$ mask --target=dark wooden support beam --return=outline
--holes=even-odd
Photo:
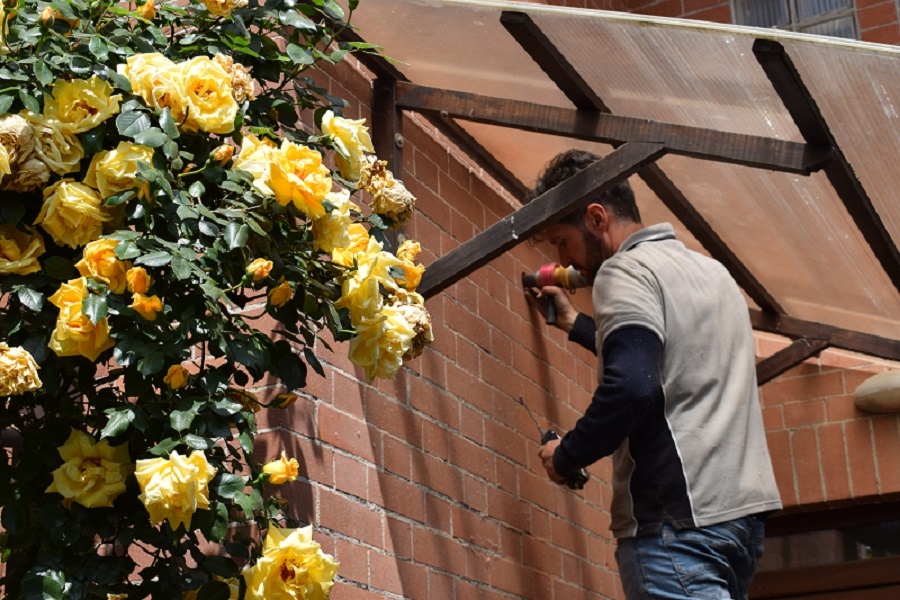
[[[738,258],[665,173],[658,164],[651,164],[637,174],[711,255],[724,265],[742,288],[763,310],[780,313],[784,311],[772,295]],[[499,20],[522,47],[566,96],[577,109],[605,113],[611,112],[602,99],[583,78],[527,13],[514,11],[503,11]]]
[[[601,99],[537,25],[528,14],[515,11],[502,11],[500,22],[537,64],[567,97],[577,109],[597,111],[607,113],[611,112]]]
[[[834,150],[834,160],[825,167],[825,172],[857,226],[869,244],[874,254],[897,289],[900,290],[900,252],[848,160],[839,147],[811,92],[804,83],[795,65],[781,44],[771,40],[756,39],[753,50],[756,57],[804,138],[810,144],[831,146]]]
[[[593,197],[665,154],[662,144],[630,143],[622,146],[614,151],[483,231],[468,241],[429,265],[418,288],[419,293],[428,298],[442,291],[467,275],[528,238],[546,225],[551,224],[585,204]]]
[[[756,366],[758,385],[761,386],[809,358],[817,355],[830,346],[826,340],[801,338],[793,341],[791,345],[760,361]]]
[[[373,81],[372,122],[372,140],[375,151],[379,159],[388,161],[388,166],[397,179],[403,180],[403,160],[402,111],[397,107],[396,98],[396,81],[392,79],[378,78]]]
[[[830,347],[848,350],[875,357],[891,360],[900,360],[900,340],[887,338],[786,316],[767,313],[751,308],[750,315],[753,328],[760,331],[782,335],[793,339],[802,338],[826,341]]]
[[[831,148],[756,136],[656,122],[648,120],[558,107],[419,86],[397,82],[397,102],[403,109],[488,124],[609,144],[632,142],[658,143],[664,145],[668,152],[693,157],[773,170],[804,174],[820,169],[831,157]]]

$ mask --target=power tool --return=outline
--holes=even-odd
[[[588,286],[592,283],[572,266],[564,267],[558,263],[549,263],[542,266],[532,274],[521,273],[522,284],[525,289],[538,288],[551,285],[563,288],[573,294],[576,288]],[[548,325],[555,325],[557,317],[555,304],[549,297],[546,302],[546,309],[545,320]]]
[[[525,404],[524,399],[520,396],[517,401],[524,407],[535,424],[538,430],[540,436],[541,444],[544,445],[553,440],[561,438],[553,429],[543,430],[529,407]],[[582,468],[572,473],[566,478],[565,485],[571,489],[581,490],[589,479],[589,474]]]

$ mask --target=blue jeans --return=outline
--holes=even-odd
[[[758,558],[762,555],[765,526],[764,518],[749,516],[701,528],[677,530],[665,523],[660,534],[619,540],[616,556],[627,600],[672,600],[677,599],[746,600]]]

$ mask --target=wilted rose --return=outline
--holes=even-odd
[[[299,600],[328,600],[333,585],[333,581],[339,565],[331,555],[323,553],[319,544],[312,539],[312,526],[296,529],[283,529],[270,524],[264,545],[262,555],[253,566],[243,572],[246,588],[246,600],[262,600],[278,598],[289,598]]]
[[[284,451],[282,451],[280,458],[266,463],[263,467],[263,472],[269,474],[268,482],[275,485],[280,485],[289,482],[295,481],[299,473],[299,465],[297,460],[293,458],[288,459]]]
[[[37,390],[43,385],[38,373],[39,368],[31,354],[22,347],[10,347],[5,343],[0,343],[0,397],[18,395]]]
[[[13,170],[12,174],[4,178],[1,188],[7,190],[18,192],[28,192],[42,188],[49,180],[51,174],[49,169],[45,163],[38,158],[32,157],[18,164]]]
[[[95,362],[101,353],[114,345],[109,336],[109,329],[107,318],[100,319],[95,325],[82,311],[82,303],[90,294],[85,277],[81,277],[62,284],[58,291],[47,299],[60,310],[56,325],[48,345],[58,356],[83,356]]]
[[[366,119],[352,120],[337,116],[329,109],[323,115],[321,125],[322,132],[332,138],[336,151],[335,161],[342,177],[354,183],[359,181],[361,174],[361,169],[367,153],[373,153],[374,149],[368,130],[364,125]]]
[[[415,334],[408,350],[403,356],[403,360],[411,360],[421,355],[427,345],[434,341],[431,318],[429,313],[422,303],[416,302],[397,305],[398,307],[413,330]]]
[[[88,508],[103,507],[112,507],[114,500],[126,490],[126,480],[134,470],[129,456],[127,444],[111,447],[106,439],[98,442],[84,432],[73,429],[66,442],[57,449],[64,464],[52,472],[53,482],[45,491],[49,493],[59,493],[64,497],[63,504],[68,507],[73,501]]]
[[[125,291],[127,284],[127,273],[131,266],[130,261],[122,261],[116,256],[115,251],[118,241],[110,239],[100,239],[89,243],[84,247],[83,258],[74,265],[82,276],[97,279],[106,283],[110,291],[117,294],[121,294]]]
[[[41,269],[38,259],[45,251],[45,246],[43,238],[36,230],[29,232],[22,231],[10,225],[0,225],[0,274],[5,275],[17,274],[24,275],[35,272]]]
[[[62,128],[60,122],[26,110],[19,114],[26,119],[34,133],[34,154],[53,172],[59,175],[64,175],[78,170],[84,154],[82,145],[76,134]]]
[[[247,100],[254,100],[255,88],[254,83],[247,69],[239,63],[234,62],[233,57],[217,53],[213,59],[231,76],[232,91],[232,95],[235,101],[240,104]]]
[[[63,179],[43,191],[44,203],[34,224],[40,224],[58,245],[76,248],[100,237],[103,223],[112,219],[102,206],[102,200],[92,188],[68,179]]]
[[[104,199],[124,191],[136,188],[141,188],[139,196],[147,198],[149,194],[146,182],[142,182],[137,178],[138,170],[138,163],[142,162],[151,165],[153,158],[153,148],[142,145],[121,141],[114,150],[97,152],[93,157],[86,174],[84,183],[98,190]]]
[[[0,143],[0,180],[6,175],[11,174],[11,166],[9,154],[5,147]]]
[[[119,112],[120,95],[112,95],[113,89],[109,83],[94,75],[88,80],[77,79],[70,81],[60,79],[55,82],[52,91],[52,96],[45,97],[44,116],[57,120],[63,129],[72,133],[82,133],[92,129]]]
[[[9,114],[0,117],[0,144],[8,151],[10,165],[13,166],[25,161],[31,156],[35,146],[34,133],[33,129],[26,119],[19,115]]]
[[[167,459],[161,458],[137,460],[135,473],[141,492],[139,498],[149,513],[151,522],[155,524],[167,518],[172,529],[177,529],[179,525],[184,525],[185,529],[189,529],[193,514],[200,509],[207,509],[209,505],[209,496],[208,483],[213,479],[217,470],[209,464],[203,452],[195,449],[190,456],[182,456],[173,451]]]

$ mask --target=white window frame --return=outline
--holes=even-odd
[[[785,0],[788,5],[788,13],[789,23],[770,26],[773,28],[791,31],[801,32],[810,27],[847,17],[852,17],[855,39],[859,39],[860,33],[856,5],[856,0],[852,0],[851,7],[834,10],[816,15],[801,21],[799,17],[799,12],[797,6],[797,0]],[[754,0],[731,0],[731,6],[733,18],[736,24],[746,24],[739,21],[745,12],[741,8]]]

